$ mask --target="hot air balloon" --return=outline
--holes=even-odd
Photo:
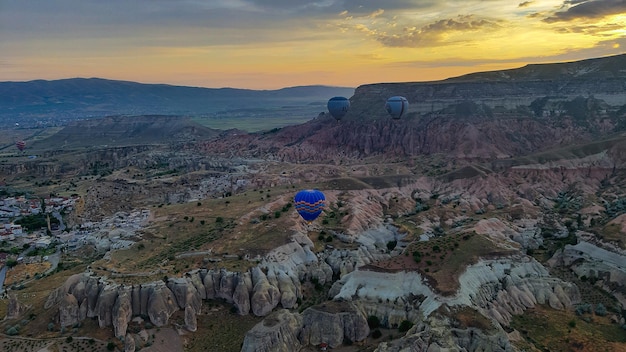
[[[327,106],[328,110],[333,117],[337,120],[339,120],[346,115],[350,107],[350,102],[347,98],[343,97],[333,97],[328,101]]]
[[[17,147],[19,151],[23,151],[24,150],[26,145],[24,141],[21,140],[16,142],[16,147]]]
[[[405,97],[399,96],[393,96],[388,99],[385,105],[385,108],[390,115],[394,119],[399,119],[407,112],[409,103]]]
[[[313,189],[309,189],[305,190],[302,190],[297,193],[294,198],[295,207],[297,211],[303,219],[310,223],[318,217],[321,213],[325,205],[325,196],[321,191]]]

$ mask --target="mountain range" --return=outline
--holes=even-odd
[[[0,116],[5,123],[31,124],[35,121],[57,124],[61,121],[117,115],[208,115],[232,110],[280,108],[287,106],[312,106],[315,112],[323,108],[329,96],[351,96],[355,88],[324,86],[320,85],[291,87],[274,90],[256,90],[229,88],[210,88],[190,87],[161,84],[145,84],[134,82],[110,80],[98,78],[72,78],[51,81],[39,80],[24,82],[0,82]]]

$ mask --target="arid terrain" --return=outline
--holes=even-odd
[[[37,238],[51,235],[52,241],[34,264],[17,259],[30,237],[24,235],[2,241],[2,252],[15,259],[7,273],[6,294],[0,303],[2,351],[316,351],[325,343],[334,351],[625,351],[626,342],[626,89],[608,83],[624,79],[625,55],[601,61],[577,62],[566,70],[557,64],[558,75],[526,76],[527,67],[507,74],[516,78],[517,96],[501,94],[510,82],[503,79],[495,90],[493,77],[486,74],[432,83],[367,85],[357,88],[350,112],[339,123],[326,112],[302,124],[254,132],[211,129],[190,118],[165,116],[132,116],[79,120],[62,127],[3,130],[3,142],[18,134],[29,146],[21,153],[9,141],[0,152],[0,176],[4,197],[73,199],[72,205],[59,211],[64,230],[48,224]],[[295,211],[293,198],[298,189],[323,190],[327,204],[322,214],[309,224]],[[405,95],[413,103],[404,119],[390,120],[381,105],[390,95]],[[599,85],[593,73],[608,79]],[[559,79],[567,89],[555,91]],[[518,82],[528,76],[528,87]],[[596,94],[587,94],[595,83]]]

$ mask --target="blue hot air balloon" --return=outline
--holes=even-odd
[[[390,115],[394,119],[400,119],[407,112],[409,103],[405,97],[399,96],[393,96],[388,99],[385,105],[385,108]]]
[[[328,110],[333,117],[337,120],[339,120],[346,115],[350,107],[350,102],[347,98],[343,97],[333,97],[328,101],[327,106]]]
[[[318,217],[321,213],[325,205],[325,197],[323,193],[318,190],[314,190],[308,189],[306,190],[302,190],[297,193],[294,198],[295,207],[297,211],[303,219],[310,223]]]

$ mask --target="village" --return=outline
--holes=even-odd
[[[0,198],[0,295],[6,297],[5,289],[21,289],[28,280],[36,279],[25,267],[34,267],[37,276],[44,275],[56,269],[60,262],[62,253],[70,255],[84,246],[90,246],[98,253],[104,253],[110,250],[127,248],[133,245],[137,230],[146,225],[151,212],[147,209],[130,212],[121,212],[99,222],[86,222],[72,228],[67,227],[63,221],[63,215],[71,213],[81,200],[79,196],[66,197],[30,198],[23,196]]]

